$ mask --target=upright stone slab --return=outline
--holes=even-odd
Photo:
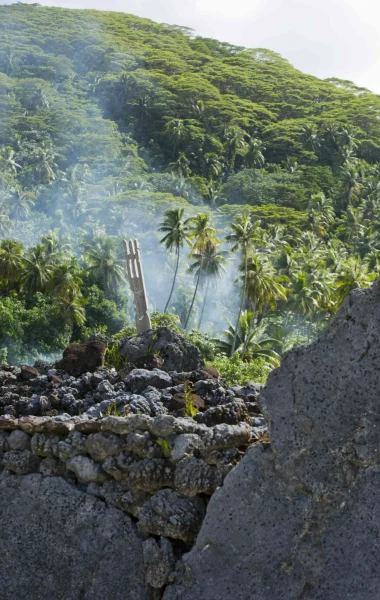
[[[139,243],[137,240],[124,240],[123,243],[126,257],[127,271],[127,276],[130,287],[134,295],[135,313],[135,318],[137,333],[139,334],[151,329],[151,323],[148,311],[147,295],[146,292],[141,259]]]
[[[0,600],[148,600],[149,596],[144,583],[142,540],[138,535],[129,517],[122,512],[87,494],[83,493],[61,478],[43,477],[37,474],[21,476],[2,473],[0,479]]]
[[[164,600],[231,600],[378,600],[380,596],[380,283],[370,289],[353,291],[319,341],[292,351],[285,356],[280,368],[272,373],[260,400],[270,424],[271,448],[255,447],[250,449],[242,461],[227,477],[224,484],[211,498],[206,517],[194,548],[184,559],[184,568],[178,576],[178,583],[167,588]]]

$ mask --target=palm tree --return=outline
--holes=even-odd
[[[48,232],[48,233],[41,236],[41,243],[44,247],[47,256],[56,261],[62,260],[72,253],[72,249],[69,243],[62,238],[59,237],[59,230],[55,229]]]
[[[205,104],[203,100],[192,100],[190,103],[192,113],[193,111],[194,116],[198,121],[202,121],[204,115],[205,109]]]
[[[11,224],[11,221],[9,216],[9,212],[8,208],[5,203],[0,201],[0,235],[5,237],[7,234]]]
[[[10,290],[15,287],[15,286],[20,280],[22,269],[23,246],[19,241],[6,239],[0,243],[0,270],[1,278]]]
[[[17,186],[13,188],[12,187],[10,195],[8,195],[6,201],[8,205],[11,218],[18,220],[22,220],[27,218],[30,214],[32,208],[35,204],[31,193],[25,193],[20,186]]]
[[[89,263],[88,271],[94,275],[96,281],[100,282],[106,292],[117,290],[118,286],[125,280],[125,276],[124,261],[117,259],[116,244],[118,243],[113,239],[109,237],[97,237],[93,241],[83,244],[85,254]]]
[[[336,282],[337,308],[339,308],[346,296],[354,289],[369,287],[376,277],[376,273],[368,273],[368,263],[362,262],[357,257],[350,257],[346,262],[337,277]]]
[[[15,151],[9,146],[0,148],[0,170],[5,171],[9,173],[14,176],[17,176],[17,169],[23,168],[15,160]]]
[[[306,144],[315,152],[320,148],[322,139],[321,138],[317,126],[312,124],[307,124],[302,130],[304,134]]]
[[[226,203],[226,197],[224,196],[223,187],[222,185],[214,182],[207,184],[207,195],[206,197],[212,207],[217,210],[216,208],[216,204],[221,204]]]
[[[185,123],[182,119],[172,119],[165,125],[165,129],[174,142],[173,151],[173,157],[175,154],[176,150],[179,143],[187,137],[188,133],[188,129]]]
[[[254,316],[258,312],[262,313],[267,308],[275,309],[277,300],[286,300],[286,289],[282,284],[285,279],[276,276],[274,269],[272,265],[267,258],[254,252],[248,259],[246,276],[247,280],[246,287],[246,296],[251,307],[251,311]],[[243,360],[247,350],[247,345],[244,345],[242,356]],[[254,326],[254,319],[251,319],[251,326]],[[248,342],[250,332],[248,332],[247,341]]]
[[[164,311],[166,313],[171,300],[175,285],[178,271],[180,255],[180,250],[185,243],[189,241],[189,230],[188,226],[189,220],[183,220],[184,208],[171,209],[165,212],[165,217],[158,230],[167,234],[160,240],[160,244],[164,244],[166,249],[171,251],[175,248],[176,260],[176,265],[172,285],[168,299],[165,306]]]
[[[366,225],[364,221],[362,208],[355,208],[349,205],[346,210],[343,212],[341,217],[338,221],[338,226],[336,230],[337,236],[348,244],[352,244],[356,238],[361,236],[362,233],[367,233]]]
[[[83,282],[80,276],[80,270],[74,258],[70,263],[63,263],[57,266],[52,275],[49,287],[54,296],[67,300],[74,299],[80,295],[80,288]]]
[[[284,249],[289,247],[289,243],[292,239],[292,237],[286,230],[285,226],[281,225],[274,225],[263,231],[262,236],[262,242],[265,249],[271,251],[280,251]]]
[[[359,173],[355,165],[350,164],[346,164],[341,167],[341,183],[336,208],[339,217],[343,210],[347,209],[347,207],[354,204],[358,199],[362,189],[362,185],[359,177]]]
[[[312,196],[309,204],[308,211],[309,220],[310,220],[313,232],[320,237],[325,237],[329,229],[335,218],[332,201],[322,193],[320,193]]]
[[[210,214],[202,213],[189,220],[191,227],[189,235],[189,239],[193,241],[192,251],[191,252],[190,257],[198,257],[199,261],[199,268],[197,271],[196,284],[192,300],[185,324],[185,329],[187,329],[188,324],[193,308],[203,270],[203,256],[207,248],[208,243],[216,245],[217,242],[215,229],[212,227]],[[195,270],[190,267],[189,270]]]
[[[342,127],[339,133],[339,140],[340,144],[347,147],[351,150],[355,150],[358,148],[358,144],[359,140],[356,137],[358,132],[354,128],[349,125],[348,126]]]
[[[41,147],[36,168],[37,173],[39,182],[43,184],[48,184],[56,178],[53,168],[57,166],[54,161],[55,155],[51,147],[45,144]]]
[[[219,177],[223,170],[223,163],[220,157],[215,153],[211,152],[204,155],[204,159],[206,175],[210,182],[215,178]]]
[[[53,309],[55,313],[59,315],[64,325],[69,326],[72,330],[74,324],[83,325],[86,320],[86,315],[84,307],[85,301],[83,298],[76,296],[69,296],[67,297],[56,297],[53,303]]]
[[[254,246],[259,237],[260,220],[253,224],[248,214],[246,214],[237,218],[234,223],[230,223],[230,227],[233,232],[226,237],[226,241],[232,243],[232,252],[241,251],[242,257],[242,263],[244,266],[244,273],[240,304],[235,330],[236,337],[238,332],[238,328],[243,308],[243,305],[246,298],[247,273],[249,252]],[[231,352],[231,357],[234,355],[236,340],[232,345]]]
[[[318,301],[320,297],[320,293],[311,283],[310,278],[305,271],[300,271],[295,273],[292,279],[292,290],[288,301],[290,310],[302,315],[310,317],[315,313],[319,306]]]
[[[237,333],[232,324],[228,323],[228,328],[223,332],[226,340],[214,339],[215,344],[218,350],[228,356],[231,356],[231,351],[235,339],[236,351],[240,354],[242,359],[250,360],[254,360],[260,357],[264,359],[267,365],[271,367],[275,367],[279,366],[280,356],[276,350],[280,350],[282,345],[279,340],[266,335],[266,331],[268,327],[268,323],[263,319],[259,325],[255,320],[255,315],[249,311],[244,311],[239,322],[238,331]]]
[[[44,292],[48,286],[54,266],[54,260],[47,254],[44,246],[40,245],[36,245],[35,247],[31,248],[23,258],[24,267],[21,276],[22,287],[29,293]]]
[[[168,167],[172,173],[177,175],[179,177],[188,177],[191,175],[190,162],[184,153],[180,152],[177,160],[169,164]]]
[[[200,316],[198,324],[198,329],[201,327],[205,309],[207,302],[209,289],[211,282],[221,277],[225,271],[224,267],[228,253],[224,251],[219,251],[217,245],[213,241],[208,240],[202,254],[196,252],[192,255],[195,261],[189,268],[189,272],[195,272],[196,277],[199,279],[199,284],[201,288],[206,287]]]
[[[262,141],[256,138],[250,138],[248,145],[248,149],[245,156],[245,160],[248,166],[254,168],[263,168],[265,163],[264,152],[266,148],[264,146]]]
[[[368,269],[369,272],[374,273],[378,276],[380,275],[380,250],[378,249],[372,249],[365,257],[364,261],[367,265]]]
[[[244,151],[247,147],[247,143],[245,140],[247,133],[237,125],[231,125],[226,128],[224,135],[225,138],[228,157],[228,161],[229,169],[233,170],[235,164],[237,153]]]

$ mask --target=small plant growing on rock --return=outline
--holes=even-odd
[[[185,406],[185,416],[189,417],[194,418],[198,411],[198,410],[194,405],[192,398],[192,395],[194,391],[189,381],[185,381],[184,384]]]
[[[124,367],[126,363],[126,358],[121,356],[118,341],[108,346],[106,353],[105,361],[107,366],[114,367],[118,371]]]
[[[258,436],[251,445],[262,445],[267,446],[265,445],[270,445],[270,439],[269,432],[267,431],[260,433]]]
[[[153,347],[157,339],[157,332],[153,333],[152,339],[150,344],[147,349],[148,354],[151,354],[153,351]],[[158,354],[157,352],[156,354]]]
[[[158,442],[157,443],[161,448],[162,449],[165,456],[165,457],[169,457],[171,453],[172,448],[171,447],[167,440],[161,439],[156,441]]]
[[[115,400],[113,403],[109,405],[106,411],[106,416],[119,416],[117,409],[116,402]]]

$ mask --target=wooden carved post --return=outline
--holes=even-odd
[[[148,312],[147,298],[140,254],[139,242],[136,240],[124,240],[123,243],[125,251],[127,267],[127,275],[130,287],[134,295],[135,313],[135,318],[138,335],[152,328],[150,318]]]

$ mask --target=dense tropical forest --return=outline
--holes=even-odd
[[[188,335],[230,380],[264,379],[268,369],[277,364],[283,351],[318,334],[352,288],[368,286],[380,273],[380,97],[347,81],[333,79],[322,81],[298,71],[279,55],[266,49],[248,49],[197,36],[190,30],[123,14],[50,8],[33,5],[0,6],[0,362],[23,362],[58,353],[69,343],[100,334],[115,339],[132,330],[130,296],[124,277],[122,238],[135,236],[141,241],[147,286],[155,325],[166,323]]]

